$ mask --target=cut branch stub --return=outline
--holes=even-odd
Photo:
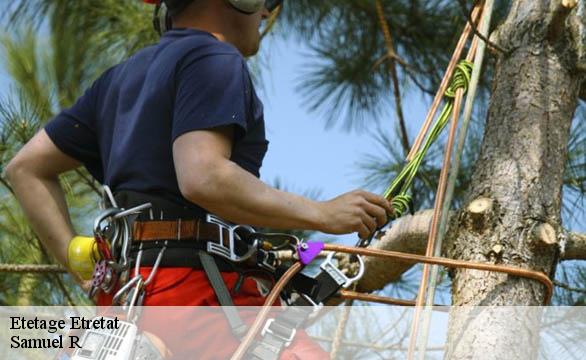
[[[468,206],[466,213],[469,219],[469,225],[470,229],[477,233],[481,233],[487,229],[490,219],[493,213],[493,203],[492,199],[483,197],[479,197],[471,202]]]
[[[558,243],[558,239],[555,230],[553,226],[547,223],[543,223],[533,228],[533,238],[537,245],[544,245],[548,246]]]

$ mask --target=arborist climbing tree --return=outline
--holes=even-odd
[[[510,290],[504,291],[503,296],[493,299],[499,304],[508,304],[512,302],[526,304],[540,303],[551,296],[551,280],[544,273],[551,275],[551,269],[559,257],[568,256],[562,252],[567,241],[567,237],[563,229],[559,228],[559,189],[562,178],[553,176],[555,179],[547,184],[539,182],[539,194],[536,198],[529,195],[529,204],[519,201],[514,195],[516,194],[502,193],[501,190],[508,188],[512,191],[525,192],[532,195],[536,190],[532,187],[529,188],[522,186],[518,189],[506,182],[511,179],[517,179],[517,184],[524,184],[524,174],[517,174],[509,167],[502,165],[507,163],[506,158],[497,156],[502,153],[503,146],[507,150],[504,153],[515,155],[514,158],[526,165],[532,165],[530,174],[534,169],[537,174],[542,165],[522,161],[526,149],[531,149],[536,154],[543,150],[546,154],[543,159],[548,159],[546,163],[558,169],[563,169],[564,162],[558,159],[564,159],[561,155],[557,160],[548,158],[547,154],[557,153],[551,149],[558,149],[560,144],[565,144],[565,137],[553,131],[557,145],[548,143],[543,149],[530,146],[535,144],[523,144],[525,150],[520,153],[516,150],[516,142],[526,138],[526,132],[522,132],[515,137],[516,141],[506,142],[505,146],[500,141],[507,138],[500,129],[507,129],[506,134],[517,134],[519,129],[517,125],[512,125],[511,117],[506,117],[508,109],[523,115],[523,111],[527,111],[527,108],[517,109],[514,104],[508,104],[506,99],[514,99],[523,93],[524,95],[528,90],[523,87],[525,83],[520,80],[517,83],[519,87],[501,84],[508,82],[504,80],[516,79],[518,74],[506,70],[509,66],[512,70],[518,67],[514,65],[533,59],[531,56],[526,57],[528,51],[534,56],[556,57],[559,49],[551,44],[557,44],[560,38],[563,38],[568,47],[568,52],[577,56],[570,56],[562,59],[561,64],[554,66],[553,76],[556,78],[551,80],[566,89],[573,95],[552,102],[557,103],[559,100],[564,114],[567,115],[572,112],[575,107],[575,102],[583,79],[582,73],[578,72],[581,75],[568,80],[568,74],[580,69],[580,66],[570,62],[582,55],[580,34],[584,33],[574,29],[577,28],[576,21],[571,20],[576,17],[579,10],[574,1],[551,2],[551,5],[546,12],[545,7],[539,10],[533,2],[515,1],[514,11],[520,11],[521,8],[538,15],[535,15],[535,19],[531,18],[520,24],[513,24],[513,16],[499,30],[495,38],[499,40],[489,45],[499,59],[496,81],[498,81],[493,95],[497,105],[494,105],[490,118],[492,122],[488,122],[485,139],[487,139],[479,158],[483,159],[483,163],[478,163],[475,175],[476,184],[469,195],[459,218],[464,220],[449,229],[451,235],[448,239],[455,245],[452,248],[455,253],[449,254],[451,257],[465,261],[458,262],[454,260],[431,259],[430,255],[440,255],[433,251],[426,258],[418,258],[418,261],[426,262],[430,264],[439,264],[456,268],[467,268],[467,266],[478,266],[478,265],[470,265],[470,260],[478,260],[478,258],[469,254],[477,254],[477,249],[488,249],[482,253],[487,254],[485,259],[487,263],[482,269],[486,270],[486,278],[490,284],[493,278],[498,278],[493,272],[498,272],[509,274],[505,279],[508,279],[505,287]],[[132,186],[144,186],[144,184],[135,184],[123,171],[137,172],[145,178],[152,178],[152,174],[160,173],[160,168],[151,168],[137,170],[131,166],[141,159],[160,158],[160,151],[156,155],[145,150],[144,144],[141,144],[140,151],[132,147],[132,142],[121,144],[115,141],[115,137],[119,135],[111,135],[109,140],[105,140],[111,150],[107,155],[103,154],[100,147],[101,143],[95,144],[90,140],[83,144],[93,144],[99,155],[97,159],[91,158],[92,154],[82,153],[67,153],[67,151],[79,151],[78,143],[69,144],[65,142],[61,144],[55,134],[55,139],[51,135],[51,129],[58,129],[59,118],[67,117],[68,121],[77,121],[82,124],[81,129],[70,130],[70,138],[65,140],[72,141],[71,138],[79,138],[77,133],[85,131],[89,133],[97,131],[91,126],[93,123],[85,123],[80,119],[81,113],[76,113],[76,110],[83,110],[83,105],[77,105],[89,101],[88,99],[95,100],[93,96],[85,96],[71,110],[65,112],[48,125],[45,131],[48,137],[44,140],[57,146],[54,150],[62,151],[66,156],[72,156],[75,159],[77,156],[85,158],[79,159],[97,179],[101,176],[102,182],[112,186],[123,207],[130,207],[148,201],[155,203],[154,212],[144,212],[144,218],[139,218],[139,222],[144,222],[145,225],[141,225],[136,234],[139,239],[141,235],[156,240],[168,240],[168,239],[157,238],[148,234],[160,230],[146,223],[153,222],[158,218],[164,222],[167,219],[176,220],[167,211],[158,211],[166,207],[168,203],[163,205],[157,203],[158,199],[134,197],[136,194],[120,194],[116,184],[119,181],[124,184],[124,190],[145,190],[145,188],[137,188]],[[342,206],[357,205],[354,201],[368,202],[370,206],[362,206],[361,224],[354,224],[357,228],[330,228],[329,230],[322,227],[321,230],[327,230],[333,233],[358,231],[361,239],[357,245],[368,245],[372,238],[374,231],[389,220],[405,213],[407,209],[413,210],[413,205],[410,204],[410,197],[419,194],[412,192],[413,181],[422,164],[423,159],[431,145],[437,138],[442,127],[446,125],[458,88],[461,93],[466,87],[470,79],[470,63],[464,62],[459,65],[450,91],[445,94],[448,98],[446,106],[439,116],[439,120],[433,125],[429,134],[425,139],[416,139],[414,148],[418,148],[423,143],[421,149],[409,153],[406,164],[397,172],[396,178],[384,194],[384,197],[391,201],[392,209],[377,196],[365,193],[348,194],[316,207],[325,210],[327,203],[332,211],[335,203],[341,206],[336,209],[340,209]],[[243,126],[238,112],[235,111],[227,115],[238,115],[228,122],[231,124],[234,121],[232,131],[221,129],[219,137],[208,133],[208,127],[204,131],[201,128],[190,128],[189,124],[181,123],[178,126],[188,132],[176,135],[171,127],[171,138],[174,139],[177,135],[173,148],[166,152],[173,158],[176,171],[177,184],[174,186],[175,195],[179,195],[176,199],[165,196],[161,201],[170,200],[172,204],[189,208],[192,202],[201,206],[189,210],[199,211],[200,215],[204,214],[203,209],[215,213],[233,222],[260,225],[260,220],[247,213],[246,208],[225,210],[230,213],[226,215],[221,207],[209,198],[208,195],[197,192],[198,185],[202,185],[202,183],[193,184],[187,181],[187,184],[181,182],[181,167],[177,166],[178,161],[175,157],[180,158],[181,152],[175,148],[181,149],[179,145],[182,138],[187,139],[191,132],[200,134],[203,131],[206,134],[203,138],[196,136],[193,140],[203,141],[207,145],[209,140],[213,146],[211,147],[219,149],[224,160],[229,160],[250,173],[255,173],[255,165],[245,163],[251,158],[237,158],[238,147],[232,147],[232,153],[226,150],[232,142],[224,143],[222,148],[222,139],[229,138],[235,144],[243,140],[259,141],[258,137],[251,140],[249,136],[254,127],[251,127],[247,117]],[[524,43],[515,42],[514,37],[509,36],[512,32],[530,28],[533,22],[540,21],[545,17],[549,25],[545,27],[544,33],[530,39],[531,46],[543,46],[544,51],[537,54],[534,51],[527,50],[526,52],[524,46],[529,46]],[[382,60],[382,63],[389,61],[403,66],[406,76],[412,78],[416,85],[425,90],[426,86],[419,83],[418,70],[412,66],[419,67],[423,65],[417,63],[410,67],[401,59],[400,54],[393,53],[392,39],[388,28],[384,36],[387,44],[387,53]],[[469,304],[481,300],[466,296],[466,288],[471,284],[467,279],[468,273],[465,270],[454,270],[455,288],[459,292],[454,294],[455,303]],[[174,42],[168,39],[177,33],[177,30],[166,31],[166,28],[179,24],[173,18],[182,15],[172,14],[169,19],[161,11],[155,19],[155,24],[158,30],[165,33],[159,46],[172,49],[171,45]],[[519,223],[517,211],[522,211],[523,226],[512,227],[525,229],[521,234],[512,234],[511,236],[499,237],[495,244],[483,240],[486,234],[495,232],[499,234],[508,234],[506,229],[501,229],[504,223]],[[141,106],[151,109],[161,104],[164,98],[153,94],[151,99],[143,99],[140,107],[131,102],[127,104],[132,111],[125,115],[136,118],[145,114]],[[101,77],[89,91],[89,94],[101,94],[100,84],[110,88],[111,79],[129,73],[119,69],[124,66],[116,67]],[[194,228],[200,226],[199,222],[195,225],[189,222],[180,222],[174,225],[162,225],[171,228],[168,234],[170,238],[181,238],[181,234],[189,234]],[[475,28],[478,22],[473,12],[464,11],[468,24],[477,36],[487,42],[486,34],[478,34],[481,31]],[[151,251],[150,255],[147,252],[135,249],[134,256],[144,255],[144,261],[154,263],[163,251]],[[166,249],[161,259],[163,266],[155,276],[162,276],[167,266],[175,260],[168,260],[169,263],[164,262],[172,257],[171,247],[162,246]],[[244,84],[232,84],[235,77],[227,75],[222,82],[228,84],[225,86],[231,89],[233,86],[248,89],[253,95],[254,92],[248,81],[243,81]],[[366,250],[357,250],[344,249],[344,251],[353,252],[355,254],[368,254],[374,256],[401,258],[401,254],[370,252]],[[520,129],[526,129],[528,133],[535,130],[538,134],[545,129],[550,129],[546,122],[538,126],[521,121]],[[518,265],[519,254],[515,253],[522,248],[522,259],[529,259],[528,264],[521,264],[524,269],[514,268],[514,266],[506,266],[497,269],[497,266],[491,267],[494,263],[512,264]],[[193,169],[201,169],[193,165],[205,166],[206,159],[199,159],[196,164],[188,162],[191,168],[183,173],[184,179],[187,178],[191,180],[199,175],[189,171]],[[313,202],[279,192],[278,196],[291,199],[293,206],[296,202],[301,202],[304,207],[313,207],[310,205]],[[535,296],[525,296],[522,290],[516,291],[516,284],[531,284],[526,286],[533,287]],[[542,73],[552,74],[552,69],[542,69],[536,65],[531,68],[542,72],[524,74],[534,80]],[[538,249],[536,255],[522,246],[524,243],[518,243],[521,239],[527,243],[534,243],[540,244],[545,242],[546,246],[537,245],[532,248]],[[234,192],[234,199],[242,200],[247,204],[251,201],[246,192],[239,189],[238,193]],[[311,15],[311,10],[317,14],[319,11],[328,11],[327,3],[318,11],[308,6],[306,9],[299,9],[298,5],[293,5],[294,9],[304,11]],[[283,227],[301,227],[317,229],[319,227],[300,223],[288,222]],[[30,168],[14,166],[20,162],[15,162],[11,166],[11,174],[23,173],[22,170],[30,171]],[[406,127],[402,126],[402,141],[406,153],[409,142],[406,135]],[[382,21],[380,11],[377,19],[381,24],[386,22],[384,9],[379,1],[377,3],[378,9],[383,9]],[[569,118],[559,119],[565,126],[561,133],[567,133]],[[251,96],[250,103],[245,105],[255,108],[254,104],[259,101],[256,96]],[[136,133],[158,132],[158,129],[144,129],[136,130]],[[259,214],[266,217],[269,212],[262,214],[262,206],[257,207],[254,214]],[[124,138],[131,138],[130,133],[135,133],[129,129],[122,129],[126,134]],[[264,187],[257,188],[262,195],[265,191],[271,194],[273,192]],[[291,18],[289,14],[288,22],[294,23],[301,20],[299,18]],[[346,292],[347,298],[359,298],[357,295]],[[536,202],[542,204],[543,213],[537,210]],[[108,181],[105,169],[114,173]],[[139,58],[133,72],[141,69]],[[167,2],[172,11],[177,3]],[[119,174],[116,174],[116,164],[119,161],[124,165],[118,166]],[[202,149],[199,147],[192,148],[203,153],[209,149]],[[145,279],[148,279],[153,272],[144,272]],[[159,187],[168,190],[167,184],[158,184]],[[107,95],[105,100],[98,97],[99,101],[112,101]],[[553,202],[553,206],[548,196],[552,196],[557,200]],[[164,69],[154,72],[157,74],[165,74]],[[63,202],[60,207],[54,207],[63,213]],[[226,182],[226,183],[216,182],[222,185],[230,185],[234,183]],[[436,209],[444,205],[436,201]],[[547,256],[556,253],[553,261]],[[206,261],[200,258],[195,259],[203,264]],[[434,216],[437,225],[440,215]],[[526,277],[533,280],[521,280],[519,277]],[[417,11],[411,11],[412,17],[417,15]],[[240,53],[244,53],[239,46],[235,46]],[[61,246],[61,254],[63,260],[64,247]],[[246,76],[246,65],[241,65]],[[498,124],[493,123],[498,119],[504,119]],[[347,217],[343,219],[351,219],[351,214],[346,213]],[[357,15],[362,9],[353,9]],[[271,227],[280,227],[274,223],[269,224]],[[111,130],[115,126],[110,124],[110,130],[112,134],[115,132]],[[258,120],[258,114],[253,114],[252,117]],[[245,12],[250,11],[244,8],[237,9]],[[178,211],[180,215],[178,218],[183,219],[181,210]],[[189,104],[181,104],[189,110]],[[265,200],[271,196],[259,196]],[[148,302],[148,286],[145,299]],[[72,233],[66,235],[69,236],[67,243],[73,235]],[[161,149],[159,145],[154,145],[153,148]],[[91,241],[77,238],[76,241]],[[486,292],[493,288],[487,285]],[[327,54],[336,54],[336,52],[323,52]],[[218,124],[207,124],[213,128]],[[46,178],[47,174],[36,174]],[[109,116],[110,119],[116,118],[117,115]],[[23,154],[26,154],[27,147],[23,149]],[[97,106],[96,104],[84,104],[89,106]],[[154,115],[156,113],[148,111],[149,115]],[[191,60],[198,62],[200,59],[196,58]],[[368,62],[362,62],[371,66],[373,64]],[[258,205],[266,204],[266,202],[256,203]],[[236,285],[240,280],[235,279],[234,282]],[[250,178],[252,185],[256,181]],[[456,330],[453,336],[459,336]],[[240,148],[244,150],[247,148],[243,145]],[[239,15],[241,19],[245,19],[243,15]],[[120,90],[118,94],[126,94]],[[450,76],[443,79],[451,80]],[[479,2],[476,8],[483,4]],[[540,118],[536,115],[530,118]],[[557,174],[562,174],[563,171],[558,171]],[[344,214],[337,213],[338,217]],[[386,218],[384,212],[390,217]],[[417,10],[417,5],[412,8]],[[52,172],[49,177],[54,177]],[[267,7],[273,7],[267,3]],[[103,78],[111,78],[105,81]],[[559,79],[567,79],[567,82]],[[257,125],[258,121],[252,121]],[[108,166],[103,165],[107,161]],[[114,166],[114,170],[108,167]],[[296,218],[296,221],[304,221]],[[206,278],[202,276],[202,282]],[[514,294],[508,297],[506,294]],[[223,58],[228,57],[225,53]],[[441,97],[444,93],[440,91]],[[445,29],[439,26],[438,29]],[[226,174],[229,174],[227,167]],[[510,259],[517,259],[511,262]],[[212,93],[214,89],[209,89]],[[124,99],[124,95],[119,98]],[[70,148],[60,148],[70,146]],[[333,211],[328,214],[333,215]],[[341,252],[343,249],[337,248]],[[374,297],[369,298],[374,301]],[[392,25],[393,19],[390,19]],[[130,64],[132,60],[126,63]],[[549,189],[544,192],[543,189]],[[447,216],[445,211],[443,215]],[[42,227],[42,224],[36,225]],[[507,275],[498,275],[502,277]],[[363,296],[362,299],[368,299]],[[419,297],[418,300],[424,299]],[[187,204],[183,200],[187,200]]]
[[[78,238],[72,227],[58,175],[83,165],[96,180],[112,189],[113,197],[108,199],[110,204],[128,209],[149,202],[153,207],[141,213],[132,226],[133,244],[129,256],[141,266],[137,275],[147,280],[135,290],[142,292],[141,305],[259,305],[264,303],[254,280],[207,251],[206,242],[217,241],[222,246],[223,231],[218,231],[218,224],[209,222],[208,213],[233,223],[284,229],[290,228],[316,230],[332,234],[357,233],[364,239],[385,223],[393,211],[390,202],[381,196],[359,190],[350,192],[328,201],[318,202],[269,187],[258,179],[261,164],[268,145],[261,102],[254,90],[244,58],[256,54],[260,45],[259,25],[280,5],[280,1],[234,0],[173,1],[155,2],[154,26],[162,34],[159,43],[139,51],[129,59],[105,71],[70,108],[58,114],[23,147],[7,166],[6,175],[34,230],[59,262],[87,280],[87,268],[80,269],[76,254],[89,239]],[[96,228],[97,247],[102,259],[96,266],[92,285],[98,304],[111,304],[116,282],[104,286],[104,278],[95,274],[114,274],[109,264],[117,259],[116,249],[110,248]],[[321,353],[317,346],[298,337],[288,351],[319,358]],[[222,288],[233,296],[226,298],[213,291],[201,291],[206,288]],[[214,342],[214,333],[198,336],[198,343]],[[85,247],[88,260],[96,255]],[[221,278],[211,278],[222,270]],[[204,334],[194,328],[191,332]]]

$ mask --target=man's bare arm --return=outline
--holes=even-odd
[[[66,171],[80,166],[79,162],[66,155],[55,146],[43,129],[26,144],[10,162],[5,170],[5,175],[14,190],[17,199],[21,205],[32,227],[43,243],[53,254],[61,264],[67,265],[67,253],[68,243],[75,235],[68,211],[64,193],[58,179],[58,175]]]
[[[226,219],[233,222],[280,229],[303,229],[316,230],[336,234],[358,232],[361,237],[366,237],[380,225],[385,224],[387,213],[393,212],[390,203],[382,197],[363,191],[354,191],[325,202],[318,202],[293,194],[277,190],[265,184],[230,160],[232,146],[233,130],[230,126],[211,130],[195,131],[187,133],[177,138],[173,146],[174,161],[180,189],[185,198]]]

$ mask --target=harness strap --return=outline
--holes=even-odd
[[[201,250],[198,253],[201,264],[214,291],[216,296],[229,323],[232,331],[238,338],[242,338],[246,333],[247,327],[240,317],[232,301],[230,293],[222,277],[214,258],[205,251]]]
[[[326,269],[322,269],[316,277],[310,277],[301,273],[296,274],[291,280],[291,287],[301,295],[289,306],[285,310],[275,317],[267,320],[261,332],[261,339],[254,344],[250,349],[248,353],[251,359],[266,360],[277,360],[284,348],[290,345],[296,336],[297,330],[315,310],[320,304],[330,298],[340,290],[345,283]]]
[[[275,317],[268,319],[261,333],[261,340],[255,343],[248,353],[252,359],[267,360],[277,360],[284,348],[290,345],[294,339],[298,328],[304,323],[314,310],[313,306],[289,306],[285,310]]]
[[[180,219],[174,220],[144,221],[135,221],[133,224],[133,239],[138,241],[155,241],[163,239],[174,239],[179,241],[184,240],[215,240],[219,239],[220,235],[228,236],[227,230],[221,235],[217,225],[207,223],[198,218],[196,219]]]
[[[187,244],[169,241],[169,245],[163,257],[160,262],[160,267],[165,268],[192,268],[200,270],[203,268],[199,257],[197,253],[198,250],[205,250],[205,243],[197,243]],[[162,246],[153,242],[145,242],[143,248],[143,253],[140,260],[140,267],[152,267],[156,261],[158,253]],[[238,271],[233,263],[226,261],[221,258],[215,258],[216,264],[221,272],[231,272]],[[136,264],[138,251],[138,246],[132,245],[129,256],[135,265]]]

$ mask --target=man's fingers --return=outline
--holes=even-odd
[[[368,228],[365,224],[361,224],[360,226],[360,230],[358,232],[360,239],[367,239],[370,235],[371,233]]]
[[[371,217],[376,219],[377,227],[377,228],[382,226],[386,224],[387,220],[387,214],[386,210],[382,207],[375,205],[371,203],[367,203],[365,206],[365,210],[368,214]]]
[[[362,221],[365,227],[367,228],[368,234],[367,236],[373,233],[377,228],[377,223],[375,219],[366,213],[365,214],[362,219]]]
[[[369,202],[384,208],[389,215],[393,214],[394,212],[391,202],[387,200],[383,197],[372,193],[366,192],[361,192],[362,196]]]

